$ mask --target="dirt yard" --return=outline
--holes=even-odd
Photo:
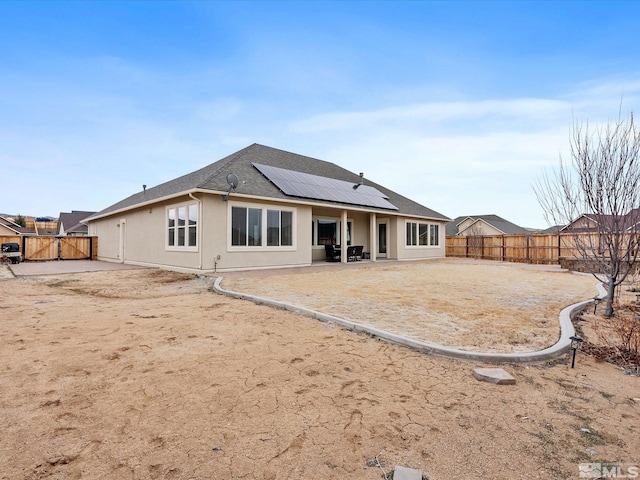
[[[291,303],[416,339],[471,351],[512,353],[541,350],[555,343],[560,335],[558,316],[562,308],[597,295],[594,277],[540,267],[493,262],[479,262],[449,259],[407,263],[379,264],[364,263],[355,268],[348,265],[339,269],[331,266],[302,275],[291,269],[268,275],[265,281],[264,272],[227,275],[222,283],[223,288]],[[524,281],[522,268],[529,271]]]
[[[579,462],[640,463],[640,379],[579,354],[575,370],[565,359],[543,366],[506,366],[518,381],[515,386],[498,386],[476,381],[471,372],[476,365],[430,356],[289,313],[212,293],[212,279],[154,270],[128,270],[0,280],[4,297],[0,309],[0,466],[0,479],[19,479],[381,479],[397,465],[420,468],[428,479],[577,479]],[[587,277],[500,265],[466,265],[464,291],[455,296],[473,305],[472,318],[455,313],[460,304],[441,298],[428,311],[459,326],[502,317],[494,309],[503,307],[511,316],[524,309],[535,313],[521,328],[534,331],[542,321],[557,330],[557,313],[550,310],[584,294],[594,296],[593,281]],[[225,287],[248,281],[272,285],[274,294],[284,291],[287,282],[320,286],[343,308],[377,312],[387,303],[401,322],[427,294],[434,298],[446,276],[441,270],[414,271],[413,267],[434,268],[436,264],[388,264],[374,267],[337,268],[316,273],[302,271],[227,275]],[[356,272],[386,286],[388,300],[368,303],[362,288],[346,291],[337,280]],[[417,277],[429,279],[429,292],[419,289]],[[455,337],[462,346],[475,346],[462,334]],[[480,314],[477,306],[491,303],[490,312]],[[469,286],[487,285],[485,295]],[[518,346],[496,339],[503,349]],[[445,280],[460,290],[461,280]],[[505,284],[517,293],[503,294]],[[496,337],[508,331],[496,326]],[[486,294],[498,294],[495,304]]]

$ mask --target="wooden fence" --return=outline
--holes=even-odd
[[[558,264],[561,258],[575,257],[577,253],[573,247],[574,243],[572,234],[533,234],[529,235],[504,235],[482,236],[446,236],[446,256],[453,257],[473,258],[531,264]]]
[[[97,255],[98,237],[75,237],[71,236],[67,237],[39,236],[0,236],[0,243],[19,243],[24,260],[65,260],[84,259],[97,260]]]

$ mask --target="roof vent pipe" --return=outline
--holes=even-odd
[[[354,190],[358,188],[359,186],[363,185],[364,181],[363,177],[364,175],[364,173],[362,172],[360,172],[360,179],[359,183],[355,184],[353,187]]]

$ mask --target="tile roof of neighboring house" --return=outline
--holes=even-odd
[[[494,214],[490,214],[486,215],[470,215],[457,217],[452,221],[447,223],[446,228],[446,236],[454,236],[458,234],[458,225],[465,220],[469,218],[476,220],[482,220],[505,234],[520,234],[527,233],[528,230],[504,219]]]
[[[33,229],[26,228],[19,225],[12,221],[7,218],[0,216],[0,224],[7,228],[11,229],[18,234],[30,234],[35,233]]]
[[[58,222],[57,234],[60,234],[62,230],[66,233],[88,233],[88,228],[86,224],[81,222],[81,221],[97,212],[79,211],[72,210],[72,212],[61,212]]]
[[[320,205],[327,204],[353,207],[353,205],[310,199],[299,199],[284,194],[251,164],[255,163],[356,183],[360,183],[361,177],[333,163],[257,144],[253,144],[216,162],[196,171],[135,194],[99,212],[90,218],[94,219],[150,202],[199,190],[226,193],[229,187],[226,180],[227,174],[233,173],[238,177],[240,184],[234,193],[268,198],[288,200],[302,200],[306,202]],[[450,220],[445,216],[382,186],[365,179],[365,184],[376,188],[388,196],[390,202],[398,208],[394,213],[444,220]],[[384,209],[372,207],[365,207],[369,211],[391,212]]]

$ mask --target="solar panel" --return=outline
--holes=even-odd
[[[360,185],[354,189],[354,183],[270,166],[254,163],[252,164],[281,191],[286,195],[312,199],[316,199],[356,205],[398,210],[389,200],[387,196],[375,188],[367,185]]]

